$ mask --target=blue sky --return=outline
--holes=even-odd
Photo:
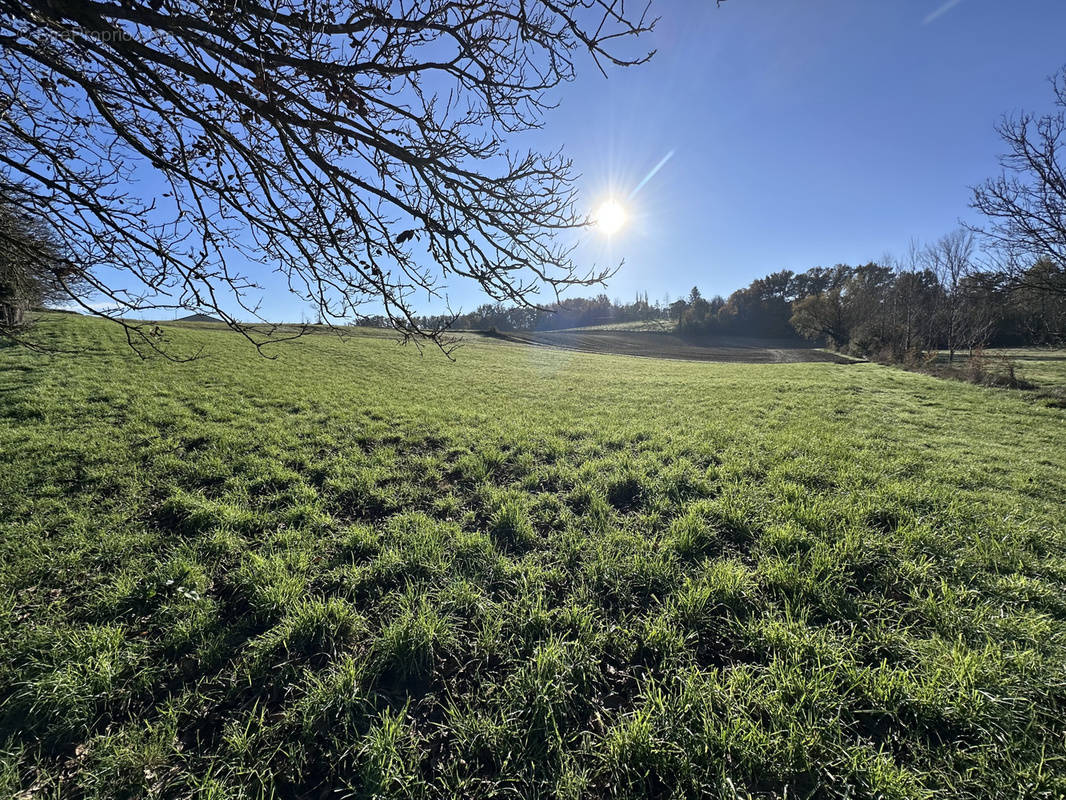
[[[666,153],[675,154],[631,201],[632,223],[609,243],[590,235],[582,257],[627,262],[607,288],[612,297],[630,298],[638,289],[676,297],[697,283],[707,294],[725,294],[770,271],[880,259],[888,251],[903,255],[911,238],[934,239],[970,217],[968,187],[995,173],[1001,146],[992,127],[1003,112],[1052,108],[1047,78],[1066,63],[1066,3],[1059,0],[895,0],[823,0],[817,4],[784,0],[729,0],[717,9],[713,0],[658,0],[660,23],[647,42],[659,52],[650,65],[601,76],[590,70],[560,94],[561,104],[537,138],[545,146],[564,144],[583,174],[582,191],[590,206],[610,194],[624,197]],[[452,290],[452,300],[468,306],[477,300],[476,292]]]
[[[1000,144],[992,127],[1004,112],[1051,109],[1048,78],[1066,63],[1066,3],[1062,0],[819,0],[729,0],[717,8],[714,0],[654,0],[660,23],[643,44],[659,51],[651,63],[637,68],[610,70],[606,79],[586,60],[577,80],[554,93],[559,107],[547,115],[543,129],[523,135],[514,145],[566,150],[582,175],[580,184],[585,211],[612,197],[625,202],[631,218],[623,230],[609,240],[596,230],[585,233],[577,254],[580,264],[626,262],[605,290],[611,297],[631,299],[637,291],[676,298],[697,284],[705,294],[727,294],[772,271],[879,259],[888,253],[903,254],[912,238],[929,242],[971,217],[968,187],[996,173]],[[257,273],[267,288],[261,311],[265,317],[282,321],[314,316],[275,279]],[[447,291],[452,310],[469,310],[487,299],[474,282],[452,282]],[[672,152],[670,159],[630,200],[626,200],[650,170]],[[443,311],[444,303],[425,302],[420,311]],[[597,291],[575,289],[569,297]]]

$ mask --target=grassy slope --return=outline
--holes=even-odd
[[[81,359],[0,349],[0,796],[28,790],[27,797],[534,797],[799,797],[1061,797],[1066,791],[1066,413],[1006,393],[865,364],[733,365],[599,356],[481,341],[462,349],[456,364],[372,337],[308,337],[270,363],[226,332],[175,330],[183,343],[207,345],[208,358],[187,365],[137,361],[101,323],[68,318],[45,327],[44,336],[89,350]]]
[[[848,362],[855,360],[823,349],[803,347],[802,343],[790,340],[716,336],[693,339],[662,331],[572,329],[568,330],[531,332],[515,331],[496,333],[493,337],[530,345],[547,346],[592,353],[724,362],[759,363],[833,362]]]

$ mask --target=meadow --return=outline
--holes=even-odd
[[[790,363],[815,361],[845,363],[854,359],[826,349],[809,347],[797,339],[765,339],[729,336],[682,336],[673,331],[615,327],[611,328],[586,328],[546,331],[517,331],[493,332],[488,335],[516,343],[593,353],[722,362],[763,363]]]
[[[975,386],[868,363],[720,363],[609,356],[472,338],[451,360],[373,335],[304,337],[264,359],[233,333],[169,327],[174,344],[205,354],[189,364],[139,359],[108,324],[66,316],[41,322],[40,341],[77,355],[0,348],[0,796],[24,798],[1060,798],[1066,792],[1066,411],[1023,392]]]

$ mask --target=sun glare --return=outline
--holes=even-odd
[[[608,200],[599,206],[594,216],[595,222],[600,231],[609,236],[618,232],[624,225],[627,219],[626,209],[615,200]]]

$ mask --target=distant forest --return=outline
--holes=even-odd
[[[783,270],[756,280],[728,296],[705,297],[696,286],[682,299],[651,302],[646,291],[628,303],[601,294],[591,298],[570,298],[541,309],[487,303],[464,315],[419,318],[422,325],[460,329],[515,331],[551,330],[657,319],[682,335],[694,338],[722,335],[764,338],[801,338],[854,354],[900,361],[915,353],[941,349],[953,354],[989,346],[1054,345],[1066,342],[1066,274],[1042,260],[1027,268],[981,269],[975,265],[972,235],[960,230],[925,248],[912,251],[907,263],[870,263],[859,266],[814,267],[803,272]],[[388,325],[385,318],[365,324]]]
[[[618,299],[613,300],[603,293],[590,298],[570,298],[542,307],[521,307],[499,303],[483,304],[470,312],[456,316],[425,316],[417,318],[419,324],[432,328],[446,327],[453,330],[544,331],[628,322],[660,320],[667,323],[667,305],[658,301],[649,301],[647,293],[642,291],[630,304]],[[374,317],[359,324],[377,327],[391,327],[386,317]]]

